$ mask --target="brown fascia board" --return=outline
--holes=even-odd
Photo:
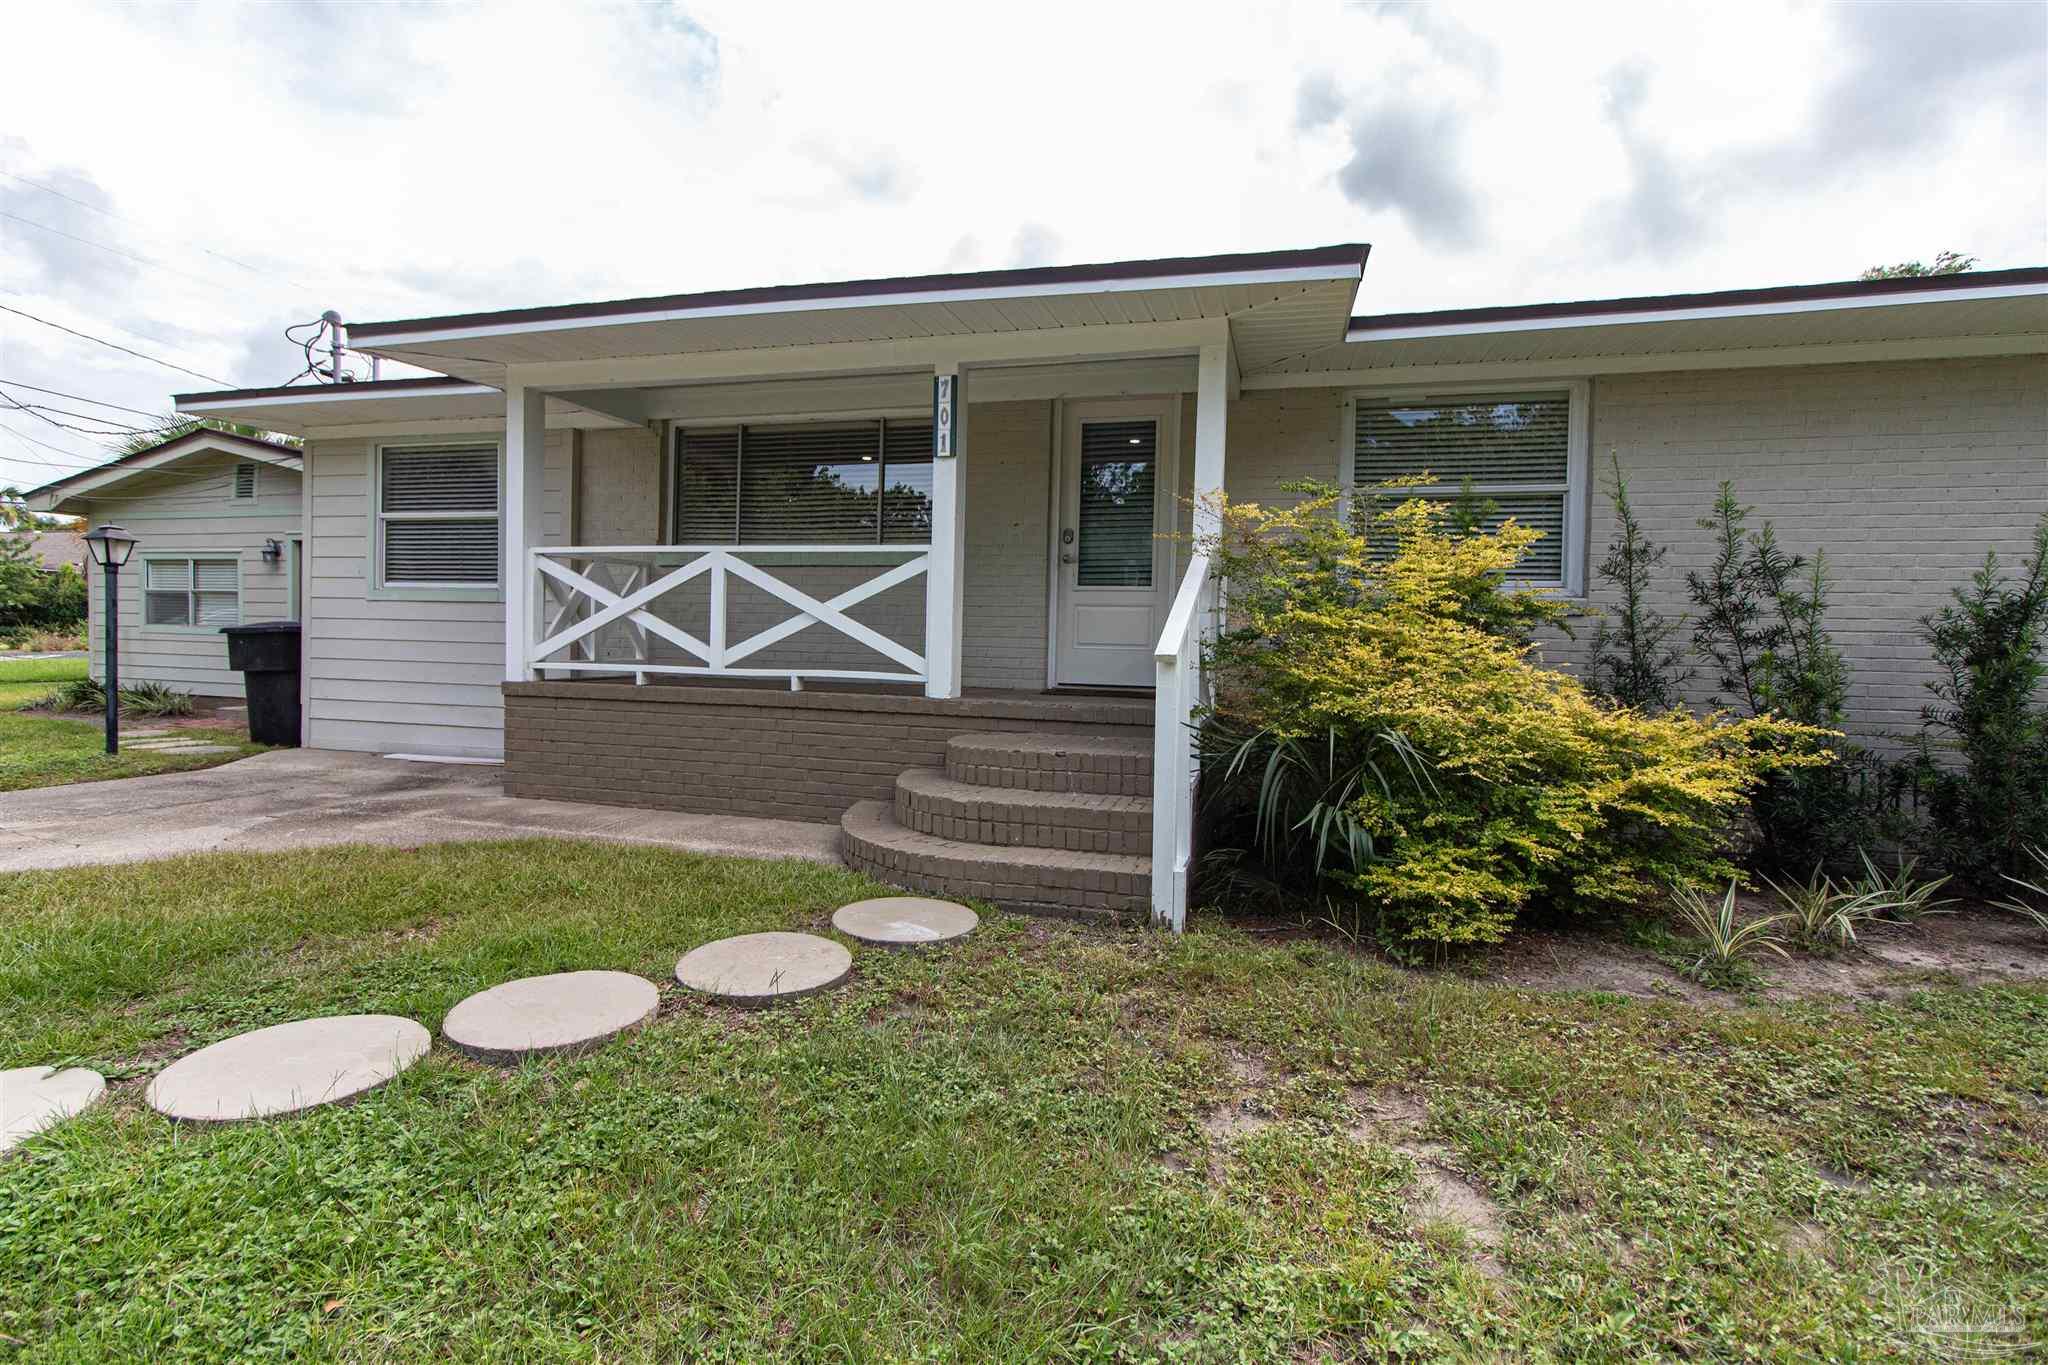
[[[2048,266],[1869,281],[1860,280],[1694,293],[1354,316],[1348,325],[1351,333],[1433,326],[1555,319],[1624,313],[1669,311],[1809,301],[1884,297],[1921,292],[2048,283]]]
[[[750,288],[354,324],[349,327],[351,339],[362,341],[429,328],[503,326],[580,319],[601,320],[612,316],[775,303],[827,302],[853,297],[921,294],[965,290],[1121,282],[1140,283],[1148,279],[1267,270],[1328,268],[1345,274],[1362,273],[1370,247],[1365,244],[1342,244],[1318,248],[886,278]]]
[[[490,387],[477,385],[470,381],[442,376],[360,381],[339,384],[297,385],[173,394],[174,404],[231,401],[245,399],[305,395],[311,400],[334,392],[357,393],[391,393],[424,392],[453,388]]]

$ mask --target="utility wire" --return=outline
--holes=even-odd
[[[48,185],[11,172],[0,171],[0,175],[112,219],[151,230],[149,225],[90,203]],[[314,292],[306,286],[288,277],[186,240],[185,245],[245,270],[275,278],[305,293]]]
[[[55,427],[97,437],[144,435],[171,429],[181,422],[159,423],[153,427],[141,428],[116,423],[109,420],[44,405],[24,404],[9,395],[0,392],[0,403],[9,408],[23,412]],[[47,416],[48,412],[61,412],[95,423],[95,428],[82,427]]]
[[[161,418],[161,413],[135,409],[126,406],[63,391],[54,390],[0,377],[0,386],[22,389],[37,393],[63,398],[151,418]]]
[[[163,367],[196,377],[224,388],[234,387],[230,382],[202,373],[73,329],[6,304],[0,304],[0,310],[15,314],[66,333],[107,347]]]
[[[194,275],[156,259],[131,252],[67,232],[43,223],[1,210],[0,218],[8,219],[70,241],[84,245],[212,287],[239,293],[239,287],[216,279]]]

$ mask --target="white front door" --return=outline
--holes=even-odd
[[[1176,467],[1176,406],[1171,399],[1068,404],[1061,441],[1060,502],[1053,549],[1056,561],[1055,680],[1059,685],[1151,687],[1154,680],[1153,653],[1171,588],[1173,491]]]

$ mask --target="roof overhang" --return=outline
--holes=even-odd
[[[210,455],[227,455],[239,461],[255,461],[298,472],[304,462],[299,451],[267,441],[227,432],[204,430],[189,433],[27,491],[23,497],[32,510],[44,512],[83,513],[91,495],[125,483],[144,474]]]
[[[2035,268],[1944,277],[1871,281],[1353,318],[1343,344],[1284,362],[1267,375],[1245,379],[1248,387],[1401,383],[1831,363],[2048,352],[2048,269]]]
[[[741,289],[583,304],[354,324],[350,341],[362,351],[487,384],[503,384],[512,367],[866,343],[904,343],[1034,332],[1099,333],[1143,325],[1213,321],[1225,323],[1241,372],[1250,373],[1341,339],[1369,247],[1349,244],[1314,249]]]
[[[176,409],[183,414],[236,421],[297,435],[333,437],[396,431],[476,430],[489,425],[503,426],[506,397],[499,388],[460,379],[430,377],[337,384],[175,394]],[[549,427],[618,428],[637,423],[551,398],[546,406]]]

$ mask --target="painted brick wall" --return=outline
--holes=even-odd
[[[1739,499],[1775,523],[1780,542],[1794,553],[1826,553],[1834,584],[1828,623],[1853,668],[1848,728],[1867,739],[1914,728],[1932,673],[1916,619],[1949,599],[1991,548],[2016,569],[2033,525],[2048,507],[2048,361],[2036,356],[1993,359],[1652,374],[1601,379],[1594,385],[1592,439],[1596,468],[1618,454],[1641,519],[1658,542],[1671,547],[1655,603],[1670,615],[1686,610],[1684,573],[1704,567],[1711,557],[1710,537],[1697,527],[1722,479],[1733,480]],[[1589,535],[1590,562],[1599,563],[1611,534],[1611,512],[1596,495]],[[1572,665],[1584,660],[1589,628],[1575,642],[1552,645],[1553,656]],[[1702,703],[1716,690],[1705,670],[1690,693]],[[1594,605],[1612,601],[1589,573]]]

